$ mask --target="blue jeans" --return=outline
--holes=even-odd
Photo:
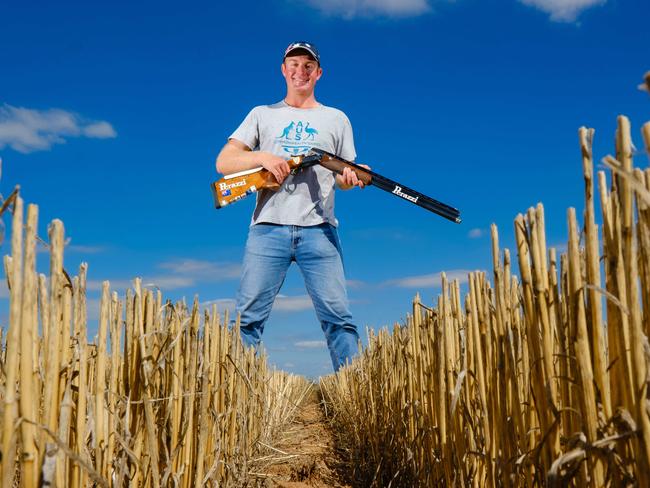
[[[244,345],[258,347],[265,324],[292,260],[298,264],[326,339],[334,369],[337,370],[357,353],[359,336],[349,310],[340,244],[335,226],[326,223],[314,226],[275,225],[262,223],[251,226],[247,241],[240,287],[238,291],[236,309],[241,318],[240,332]]]

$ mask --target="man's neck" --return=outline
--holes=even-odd
[[[284,100],[287,105],[297,108],[314,108],[320,105],[316,100],[314,94],[312,93],[306,96],[302,96],[294,93],[295,94],[287,94]]]

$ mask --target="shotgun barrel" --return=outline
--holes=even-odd
[[[342,159],[335,155],[314,147],[312,152],[322,155],[319,164],[336,173],[341,174],[346,166],[353,170],[361,181],[366,185],[371,185],[381,189],[428,210],[456,223],[461,223],[460,213],[459,210],[425,195],[352,162]]]

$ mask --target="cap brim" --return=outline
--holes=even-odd
[[[315,60],[320,64],[320,60],[318,55],[312,50],[309,48],[302,46],[298,46],[293,49],[289,51],[285,54],[284,58],[291,56],[292,52],[302,50],[308,52],[312,57]]]

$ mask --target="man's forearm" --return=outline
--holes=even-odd
[[[261,155],[260,151],[253,151],[243,148],[231,143],[227,143],[219,154],[216,160],[216,168],[219,173],[226,175],[255,168],[262,166]]]

